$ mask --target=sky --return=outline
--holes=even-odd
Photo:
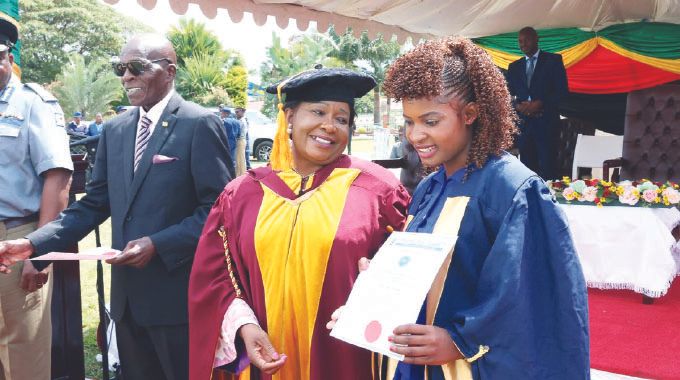
[[[303,33],[296,28],[295,20],[290,20],[287,29],[282,29],[277,26],[274,18],[270,16],[266,24],[262,26],[256,26],[251,13],[245,13],[240,23],[233,23],[225,9],[218,9],[217,16],[213,19],[207,18],[196,4],[189,4],[188,10],[185,15],[176,15],[169,6],[168,0],[158,0],[154,9],[149,11],[138,4],[136,0],[121,0],[113,5],[108,5],[125,15],[132,17],[164,34],[173,26],[178,25],[180,18],[192,18],[202,22],[219,37],[224,48],[229,48],[239,50],[246,61],[246,65],[249,71],[249,81],[259,83],[259,65],[266,60],[266,49],[271,46],[272,32],[278,33],[284,45],[292,35]],[[311,21],[309,31],[315,27],[315,23]]]

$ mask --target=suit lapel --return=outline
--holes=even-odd
[[[152,159],[160,150],[173,130],[177,120],[176,113],[183,99],[179,95],[175,94],[171,98],[154,128],[153,133],[139,163],[137,170],[133,177],[131,185],[128,207],[129,208],[141,186],[152,164]]]

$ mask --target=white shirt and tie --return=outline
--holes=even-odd
[[[174,90],[170,90],[166,96],[147,111],[140,107],[139,108],[140,115],[137,126],[134,160],[134,171],[136,172],[137,168],[145,150],[158,122],[170,99],[174,95]]]
[[[538,58],[540,52],[540,48],[539,50],[537,50],[535,54],[530,57],[529,56],[525,56],[526,65],[526,69],[527,87],[528,89],[530,86],[531,80],[533,75]],[[531,101],[531,96],[529,96],[527,101]]]

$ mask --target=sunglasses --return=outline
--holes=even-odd
[[[151,66],[155,63],[163,61],[167,61],[168,63],[172,63],[171,59],[165,58],[162,58],[153,60],[140,59],[136,59],[123,63],[118,60],[114,60],[111,64],[115,75],[121,77],[125,74],[126,70],[130,72],[132,75],[137,76],[142,74]]]

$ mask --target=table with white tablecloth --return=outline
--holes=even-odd
[[[589,205],[569,204],[560,204],[568,219],[572,235],[588,286],[603,289],[628,289],[655,298],[663,296],[680,270],[680,245],[672,235],[671,231],[680,224],[680,211],[675,208],[656,208],[617,206],[598,207]]]

